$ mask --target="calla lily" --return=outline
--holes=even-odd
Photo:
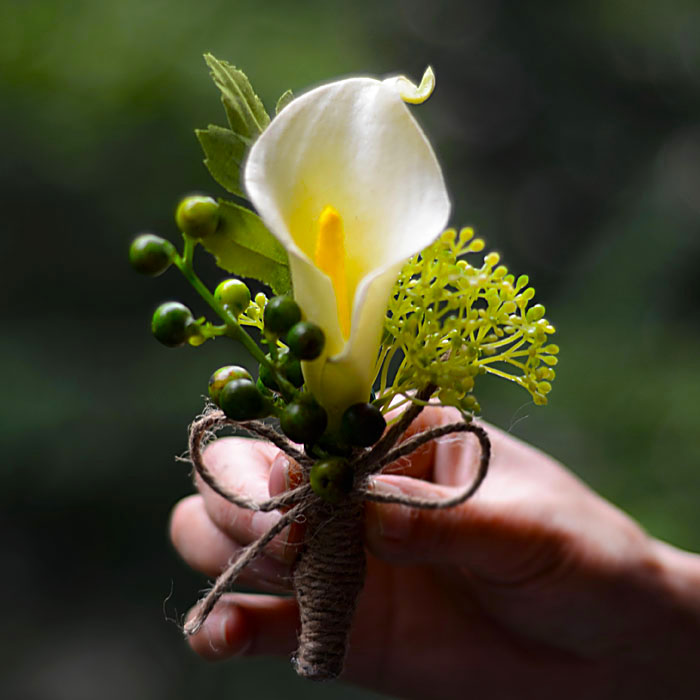
[[[441,170],[431,146],[403,101],[420,102],[428,97],[435,79],[429,70],[418,88],[402,77],[382,81],[369,78],[352,78],[323,85],[291,101],[275,118],[252,146],[244,171],[244,187],[263,220],[288,252],[294,295],[307,318],[321,326],[326,334],[324,354],[315,361],[304,363],[303,370],[307,385],[335,422],[350,404],[369,400],[389,295],[404,261],[434,241],[446,225],[450,206]]]

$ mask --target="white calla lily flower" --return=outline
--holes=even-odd
[[[266,225],[288,251],[294,294],[307,319],[318,324],[325,332],[326,342],[322,357],[302,365],[307,385],[335,422],[349,405],[369,399],[389,296],[404,261],[433,242],[446,225],[451,208],[441,170],[430,144],[403,101],[421,102],[431,93],[434,80],[431,70],[418,88],[404,78],[387,79],[352,78],[323,85],[293,100],[281,111],[252,146],[244,171],[245,189]]]

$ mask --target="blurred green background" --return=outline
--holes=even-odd
[[[208,374],[232,357],[227,342],[174,351],[159,346],[148,334],[150,313],[157,303],[172,296],[203,310],[174,271],[155,281],[132,274],[125,259],[128,242],[141,229],[176,238],[171,211],[181,195],[193,190],[222,194],[204,168],[192,128],[225,119],[201,56],[207,50],[242,67],[271,110],[278,95],[342,75],[404,73],[419,78],[428,63],[437,71],[437,91],[417,112],[444,166],[454,203],[453,224],[475,226],[515,273],[527,272],[557,329],[562,359],[548,409],[534,408],[525,393],[487,378],[479,391],[485,417],[553,454],[655,534],[685,548],[700,550],[700,442],[697,418],[700,395],[700,7],[696,0],[451,1],[213,0],[104,0],[4,0],[0,25],[0,103],[2,222],[2,443],[0,541],[4,635],[0,647],[0,694],[3,698],[64,700],[253,697],[368,697],[343,686],[312,686],[296,679],[284,661],[244,660],[210,667],[188,652],[173,621],[187,609],[206,582],[180,563],[165,537],[170,507],[191,489],[186,466],[173,460],[185,447],[185,426],[200,408]]]

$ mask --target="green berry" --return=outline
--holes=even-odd
[[[325,500],[334,503],[339,502],[349,494],[353,487],[354,477],[353,469],[348,461],[340,458],[330,458],[315,463],[310,469],[310,484],[315,493]]]
[[[295,324],[301,320],[301,311],[298,305],[291,296],[284,295],[274,297],[267,302],[264,313],[264,326],[267,333],[278,336],[282,336]]]
[[[153,314],[151,326],[152,331],[157,340],[169,347],[178,347],[183,345],[191,335],[196,334],[197,327],[191,312],[186,306],[177,302],[166,302],[158,307]]]
[[[239,366],[230,365],[219,368],[210,376],[208,383],[208,392],[212,401],[218,405],[219,401],[219,396],[222,389],[228,382],[237,379],[246,379],[252,382],[252,377],[248,371],[244,368]]]
[[[267,364],[261,363],[259,367],[259,380],[264,386],[273,391],[279,392],[279,387],[272,371]],[[271,359],[269,354],[265,357]]]
[[[294,386],[298,388],[304,384],[304,380],[301,367],[299,360],[290,355],[289,351],[285,347],[278,350],[278,358],[279,370],[284,377]],[[259,379],[266,387],[274,391],[279,392],[279,387],[272,371],[266,364],[261,363],[259,369]],[[267,359],[271,361],[271,354],[266,354]]]
[[[286,377],[294,387],[298,388],[304,385],[304,378],[300,361],[290,354],[286,354],[283,364],[283,370]]]
[[[302,360],[310,361],[318,358],[323,350],[325,339],[323,331],[319,326],[311,322],[305,321],[300,321],[292,326],[287,333],[285,340],[291,352],[297,357]]]
[[[192,195],[183,199],[178,206],[175,214],[176,224],[183,233],[193,238],[201,238],[211,234],[217,229],[219,222],[219,204],[211,197],[199,195]]]
[[[247,379],[234,379],[224,385],[219,394],[219,405],[229,419],[240,421],[245,421],[263,417],[269,413],[269,404],[251,380]]]
[[[139,273],[155,277],[163,273],[171,264],[176,254],[174,246],[167,240],[152,234],[141,234],[131,244],[129,251],[129,258],[131,266]]]
[[[361,447],[367,447],[373,445],[382,435],[386,427],[386,421],[380,410],[371,403],[358,403],[350,406],[344,413],[341,420],[341,436],[350,445]]]
[[[251,300],[251,296],[250,291],[246,284],[240,280],[231,278],[223,281],[216,287],[214,294],[215,298],[228,308],[237,317],[247,309]]]
[[[321,437],[327,426],[327,415],[325,410],[310,397],[306,396],[295,400],[285,407],[280,417],[280,425],[286,436],[296,443],[313,444]]]

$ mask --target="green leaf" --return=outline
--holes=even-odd
[[[207,129],[197,129],[195,132],[205,155],[204,163],[212,176],[221,186],[229,192],[241,197],[245,197],[240,182],[240,169],[247,151],[247,144],[244,139],[229,129],[213,125],[209,125]]]
[[[291,281],[286,251],[265,226],[261,219],[251,211],[239,205],[219,199],[221,223],[215,233],[202,237],[201,243],[205,249],[215,256],[218,266],[230,273],[244,277],[256,279],[268,285],[275,294],[283,294],[291,291]]]
[[[204,58],[211,71],[212,78],[221,92],[221,97],[232,131],[238,135],[250,141],[254,140],[265,128],[271,120],[261,101],[255,93],[248,79],[243,72],[224,61],[220,61],[210,54],[205,54]]]
[[[288,90],[283,93],[278,100],[276,106],[276,115],[295,98],[291,90]]]

